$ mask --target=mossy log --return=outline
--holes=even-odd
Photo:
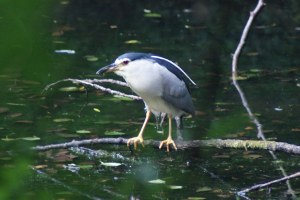
[[[182,150],[192,148],[208,147],[217,148],[230,148],[250,150],[261,150],[278,151],[295,154],[300,154],[300,146],[295,145],[282,142],[270,141],[245,140],[228,139],[211,139],[207,140],[203,140],[181,141],[175,141],[177,145],[178,150]],[[62,148],[67,148],[77,146],[89,145],[94,144],[104,144],[127,145],[127,139],[120,137],[118,138],[99,138],[83,140],[74,140],[70,142],[40,146],[32,147],[33,150],[43,151],[44,150]],[[145,145],[150,145],[156,148],[159,148],[160,141],[152,140],[145,140]]]

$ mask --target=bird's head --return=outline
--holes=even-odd
[[[130,63],[131,65],[133,61],[139,60],[145,58],[145,59],[151,55],[146,53],[140,53],[132,52],[130,53],[126,53],[120,56],[111,64],[101,68],[95,73],[98,74],[103,74],[107,72],[113,72],[117,73],[126,70],[126,68],[130,67]]]

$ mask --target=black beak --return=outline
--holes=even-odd
[[[100,68],[96,73],[96,74],[100,74],[101,75],[107,72],[110,72],[114,70],[116,66],[114,63],[112,64],[111,64],[107,66]]]

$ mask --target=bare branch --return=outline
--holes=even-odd
[[[182,141],[176,141],[177,148],[183,150],[183,149],[192,148],[206,147],[227,148],[252,149],[268,150],[275,151],[281,151],[296,154],[300,154],[300,146],[295,145],[282,142],[270,141],[243,140],[225,139],[227,140],[217,139],[213,139],[209,140],[204,140]],[[83,140],[78,141],[74,140],[70,142],[40,146],[32,147],[33,150],[43,151],[44,150],[63,148],[75,147],[84,145],[99,144],[107,144],[126,145],[128,139],[120,137],[118,138],[99,138]],[[150,145],[157,148],[159,147],[160,141],[152,140],[146,140],[143,142],[147,145]]]
[[[125,93],[101,86],[94,83],[111,83],[116,84],[122,86],[128,87],[127,83],[121,81],[110,79],[92,79],[94,80],[89,79],[81,80],[77,79],[67,78],[68,79],[63,79],[56,82],[50,84],[45,87],[43,91],[44,92],[48,90],[55,85],[60,84],[58,83],[69,81],[75,84],[81,84],[87,86],[89,86],[102,91],[105,92],[115,95],[126,97],[136,100],[141,100],[141,98],[135,95],[133,95],[125,94]]]
[[[256,126],[257,130],[257,137],[263,140],[263,141],[267,141],[264,135],[262,125],[259,121],[258,119],[253,113],[244,94],[237,81],[237,67],[238,59],[244,45],[251,26],[253,21],[255,17],[265,4],[263,0],[258,0],[258,2],[256,8],[251,12],[248,20],[243,30],[242,37],[241,35],[240,41],[236,49],[232,59],[232,76],[233,84],[238,92],[241,99],[242,103],[246,110],[249,116],[252,121]],[[294,199],[296,198],[295,192],[293,190],[288,180],[286,182],[288,189],[288,193],[291,194]],[[278,163],[279,170],[282,172],[283,176],[287,176],[287,175],[282,165]],[[274,160],[277,160],[277,156],[275,154],[272,150],[268,150]],[[283,151],[287,152],[286,150]],[[246,196],[242,196],[245,197],[246,199]]]
[[[250,12],[250,15],[248,20],[243,30],[243,32],[238,45],[233,55],[232,64],[232,77],[235,79],[237,76],[237,66],[238,58],[244,45],[248,34],[253,21],[256,16],[261,9],[265,4],[263,1],[264,0],[259,0],[257,5],[255,9],[254,10]]]
[[[129,87],[127,83],[122,81],[111,79],[95,79],[89,80],[91,79],[85,79],[84,81],[90,82],[93,83],[110,83],[115,84],[126,87]]]
[[[237,81],[237,65],[238,59],[245,42],[253,21],[256,16],[265,4],[263,0],[258,0],[258,2],[254,10],[250,12],[250,15],[248,20],[243,30],[242,37],[241,35],[240,41],[236,49],[232,59],[232,76],[233,84],[238,92],[240,96],[242,103],[246,110],[250,118],[256,126],[257,128],[258,133],[257,134],[258,138],[265,140],[265,138],[263,134],[262,125],[257,118],[253,113],[250,108],[247,100],[244,94]]]
[[[237,80],[233,79],[233,84],[238,92],[239,95],[241,99],[243,105],[247,112],[249,117],[255,125],[257,130],[257,137],[262,139],[265,140],[266,140],[263,133],[262,125],[259,121],[258,119],[253,113],[243,92],[238,83]]]

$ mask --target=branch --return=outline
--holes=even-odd
[[[248,20],[246,26],[245,26],[239,43],[237,47],[233,56],[232,63],[232,76],[233,84],[238,92],[240,96],[242,103],[246,110],[249,116],[252,121],[256,126],[257,130],[257,137],[263,140],[263,141],[267,141],[264,135],[262,125],[259,121],[258,119],[253,113],[244,94],[237,81],[237,65],[238,59],[244,45],[251,26],[254,19],[258,13],[262,8],[265,4],[262,0],[258,0],[258,2],[256,8],[251,12]],[[291,194],[294,199],[297,198],[294,191],[292,189],[290,184],[288,180],[286,182],[288,189],[288,193]],[[277,164],[284,177],[288,176],[287,175],[284,169],[281,164]],[[268,150],[274,160],[277,160],[277,157],[272,150]],[[246,198],[246,197],[247,196],[243,195],[242,196]],[[283,150],[287,153],[288,151]]]
[[[238,45],[233,55],[232,64],[232,75],[234,79],[237,77],[237,66],[238,58],[244,45],[248,34],[253,21],[256,16],[261,9],[265,4],[263,1],[264,0],[259,0],[257,5],[255,9],[251,12],[248,20],[244,29]]]
[[[61,181],[52,177],[52,176],[46,173],[41,170],[34,168],[36,167],[30,166],[29,166],[35,173],[39,175],[39,178],[44,179],[44,180],[52,182],[52,184],[57,185],[55,186],[60,186],[62,188],[66,189],[66,190],[71,192],[77,195],[81,195],[82,196],[86,198],[84,199],[101,200],[101,198],[94,196],[91,195],[87,192],[83,192],[76,188],[72,187]]]
[[[141,98],[135,95],[133,95],[125,94],[125,93],[101,86],[94,83],[109,83],[116,84],[122,86],[128,87],[127,83],[121,81],[110,79],[89,79],[81,80],[77,79],[67,78],[68,79],[63,79],[56,82],[50,84],[45,87],[43,91],[44,92],[48,90],[55,85],[56,85],[59,83],[69,81],[75,84],[80,84],[92,87],[101,91],[109,93],[113,95],[117,95],[130,98],[136,100],[141,100]]]
[[[240,96],[242,103],[246,110],[250,118],[256,126],[257,128],[257,134],[258,138],[260,138],[264,140],[266,140],[263,133],[262,126],[262,125],[257,118],[253,113],[250,108],[247,100],[244,94],[237,81],[237,64],[239,56],[244,45],[254,19],[258,13],[262,8],[265,4],[262,0],[258,0],[258,2],[254,10],[250,12],[250,15],[248,20],[243,30],[242,37],[241,35],[240,41],[233,55],[232,62],[232,76],[233,84],[238,92]]]
[[[244,93],[240,87],[238,83],[234,78],[233,80],[233,84],[237,91],[241,99],[243,105],[247,112],[249,117],[255,125],[257,130],[257,137],[263,139],[261,140],[266,140],[264,136],[263,129],[262,130],[262,125],[259,121],[258,119],[253,113],[245,96]]]
[[[250,149],[254,149],[276,151],[282,151],[287,153],[300,154],[300,146],[295,145],[282,142],[270,141],[243,140],[225,139],[227,140],[217,139],[212,139],[208,140],[204,140],[182,141],[176,141],[177,148],[183,150],[183,149],[192,148],[206,147],[227,148]],[[42,151],[52,149],[64,148],[75,147],[84,145],[99,144],[109,144],[126,145],[128,139],[120,137],[118,138],[99,138],[83,140],[78,141],[74,140],[70,142],[40,146],[32,147],[33,150]],[[159,147],[160,142],[155,140],[146,140],[143,142],[147,145],[150,145],[157,148]]]
[[[289,180],[289,179],[294,178],[300,176],[300,172],[298,172],[291,175],[287,176],[286,176],[282,178],[271,181],[266,183],[258,184],[246,189],[242,190],[238,192],[237,191],[237,195],[244,197],[246,193],[251,191],[256,190],[267,187],[273,184],[278,183]]]

